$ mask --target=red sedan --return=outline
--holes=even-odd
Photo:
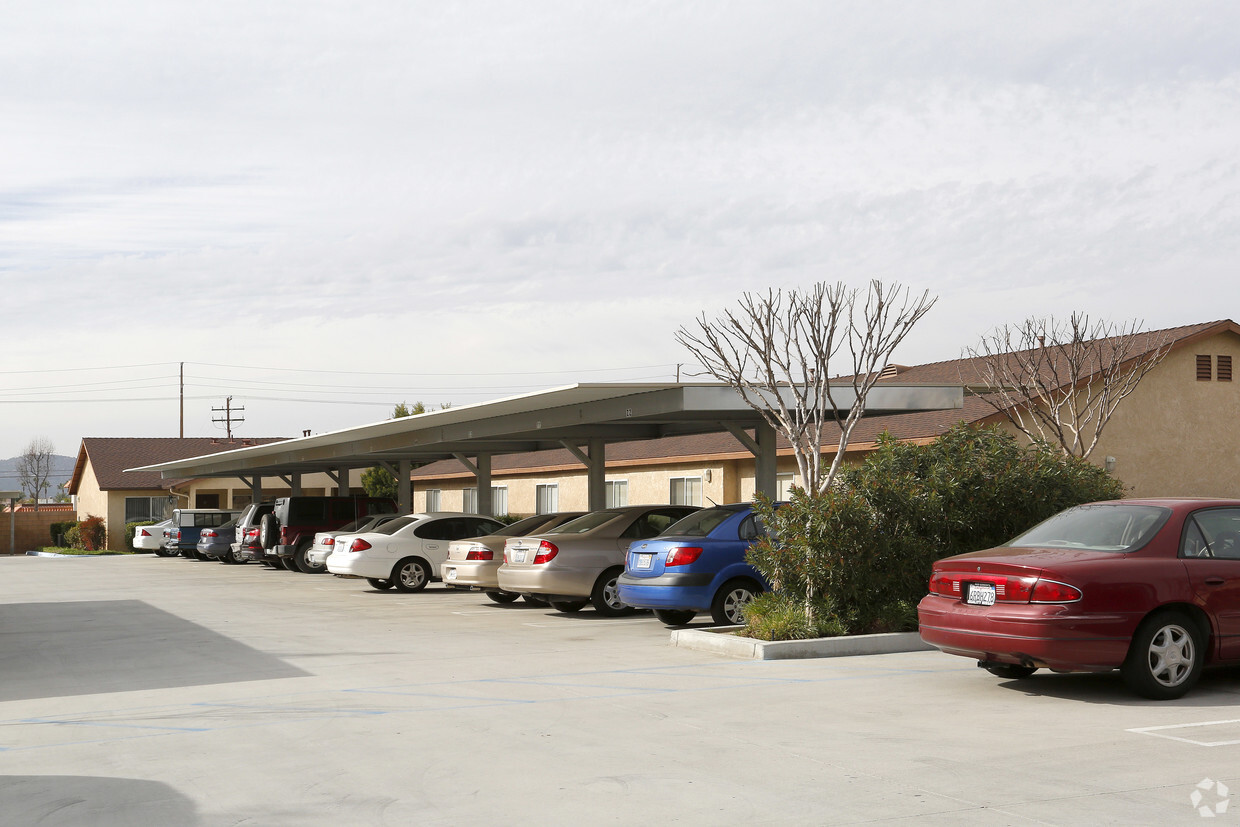
[[[1143,499],[1095,503],[1063,511],[1001,547],[947,558],[934,563],[928,594],[918,606],[921,637],[944,652],[977,659],[981,667],[1002,678],[1025,678],[1041,667],[1057,671],[1108,671],[1119,667],[1130,689],[1147,698],[1178,698],[1192,687],[1206,663],[1240,662],[1240,500]]]

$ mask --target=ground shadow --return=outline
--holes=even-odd
[[[131,827],[135,825],[201,825],[195,803],[167,784],[150,780],[79,776],[0,776],[0,805],[6,824],[48,827],[67,827],[88,824],[94,827]]]
[[[998,680],[1003,687],[1032,696],[1052,697],[1089,703],[1123,706],[1168,705],[1187,708],[1216,706],[1222,701],[1229,704],[1235,703],[1235,695],[1240,694],[1240,667],[1223,667],[1205,669],[1198,684],[1183,697],[1169,701],[1155,701],[1138,696],[1128,688],[1118,670],[1102,673],[1053,673],[1041,669],[1032,677],[1019,680]]]
[[[138,600],[53,603],[0,604],[0,701],[202,685],[307,676],[305,672],[274,657]]]

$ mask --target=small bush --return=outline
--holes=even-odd
[[[798,640],[846,635],[849,631],[834,616],[831,607],[821,602],[816,606],[815,618],[811,620],[806,613],[802,599],[785,593],[769,592],[755,596],[743,609],[746,627],[741,634],[746,637],[767,641]]]
[[[75,549],[83,549],[82,545],[80,527],[78,523],[74,522],[70,526],[66,531],[64,535],[64,541],[67,547]]]
[[[106,525],[104,519],[100,517],[90,515],[79,523],[79,536],[81,547],[88,551],[96,551],[104,548],[106,544]]]
[[[61,541],[62,536],[67,536],[70,529],[77,526],[77,519],[73,520],[55,522],[50,524],[49,529],[51,542],[54,544]]]

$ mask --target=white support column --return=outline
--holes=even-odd
[[[723,423],[726,429],[755,456],[755,492],[765,494],[773,500],[778,494],[777,474],[776,435],[774,429],[763,420],[754,427],[755,434],[753,438],[738,425],[731,423]]]
[[[586,466],[588,487],[588,510],[593,511],[605,509],[606,505],[605,477],[606,473],[606,444],[604,440],[595,438],[587,441],[587,452],[583,452],[578,446],[561,439],[561,444]]]
[[[453,456],[472,473],[476,476],[478,514],[492,517],[491,476],[491,455],[486,453],[477,454],[476,461],[471,461],[466,455],[454,452]]]

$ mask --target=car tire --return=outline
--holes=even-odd
[[[293,559],[299,571],[308,574],[318,574],[326,572],[326,561],[316,566],[309,561],[308,554],[312,546],[310,542],[304,542],[294,550]]]
[[[1037,667],[1027,666],[1017,664],[999,663],[985,663],[983,666],[989,673],[997,677],[1005,679],[1022,679],[1030,677],[1037,671]]]
[[[407,558],[397,563],[394,567],[390,578],[396,590],[408,593],[424,590],[431,578],[431,569],[425,561],[419,558]]]
[[[623,568],[617,567],[603,572],[596,581],[591,592],[590,601],[598,614],[609,617],[616,617],[631,614],[636,611],[619,600],[618,579],[623,572]]]
[[[691,610],[669,609],[654,609],[654,615],[659,621],[669,626],[679,626],[684,625],[692,621],[698,612]]]
[[[167,549],[167,548],[162,547],[155,550],[155,554],[160,557],[169,558],[179,556],[179,551]]]
[[[231,548],[220,557],[221,561],[225,563],[238,565],[248,563],[250,558],[247,558],[239,548],[235,553]]]
[[[535,606],[545,607],[549,605],[549,601],[541,595],[529,593],[520,595],[525,602]]]
[[[576,613],[586,606],[590,602],[587,600],[569,600],[565,601],[559,600],[550,600],[547,601],[551,608],[558,612],[565,613]]]
[[[280,522],[278,517],[274,513],[264,514],[260,521],[259,542],[263,549],[273,549],[278,543],[280,532]]]
[[[727,582],[721,587],[712,600],[711,613],[714,623],[721,625],[740,625],[744,623],[743,614],[743,606],[757,594],[763,591],[752,580],[736,579]]]
[[[498,604],[508,604],[516,601],[520,596],[519,594],[505,591],[486,591],[485,594],[488,599]]]
[[[300,569],[297,566],[295,559],[291,557],[283,557],[279,558],[279,566],[290,572],[300,573]]]
[[[1205,639],[1200,629],[1191,617],[1180,611],[1168,610],[1152,615],[1143,622],[1133,637],[1128,654],[1121,668],[1121,674],[1131,690],[1140,696],[1155,700],[1172,700],[1182,696],[1198,681],[1205,659]]]
[[[380,591],[388,590],[392,588],[393,584],[391,580],[387,579],[367,578],[368,584],[373,588]]]

